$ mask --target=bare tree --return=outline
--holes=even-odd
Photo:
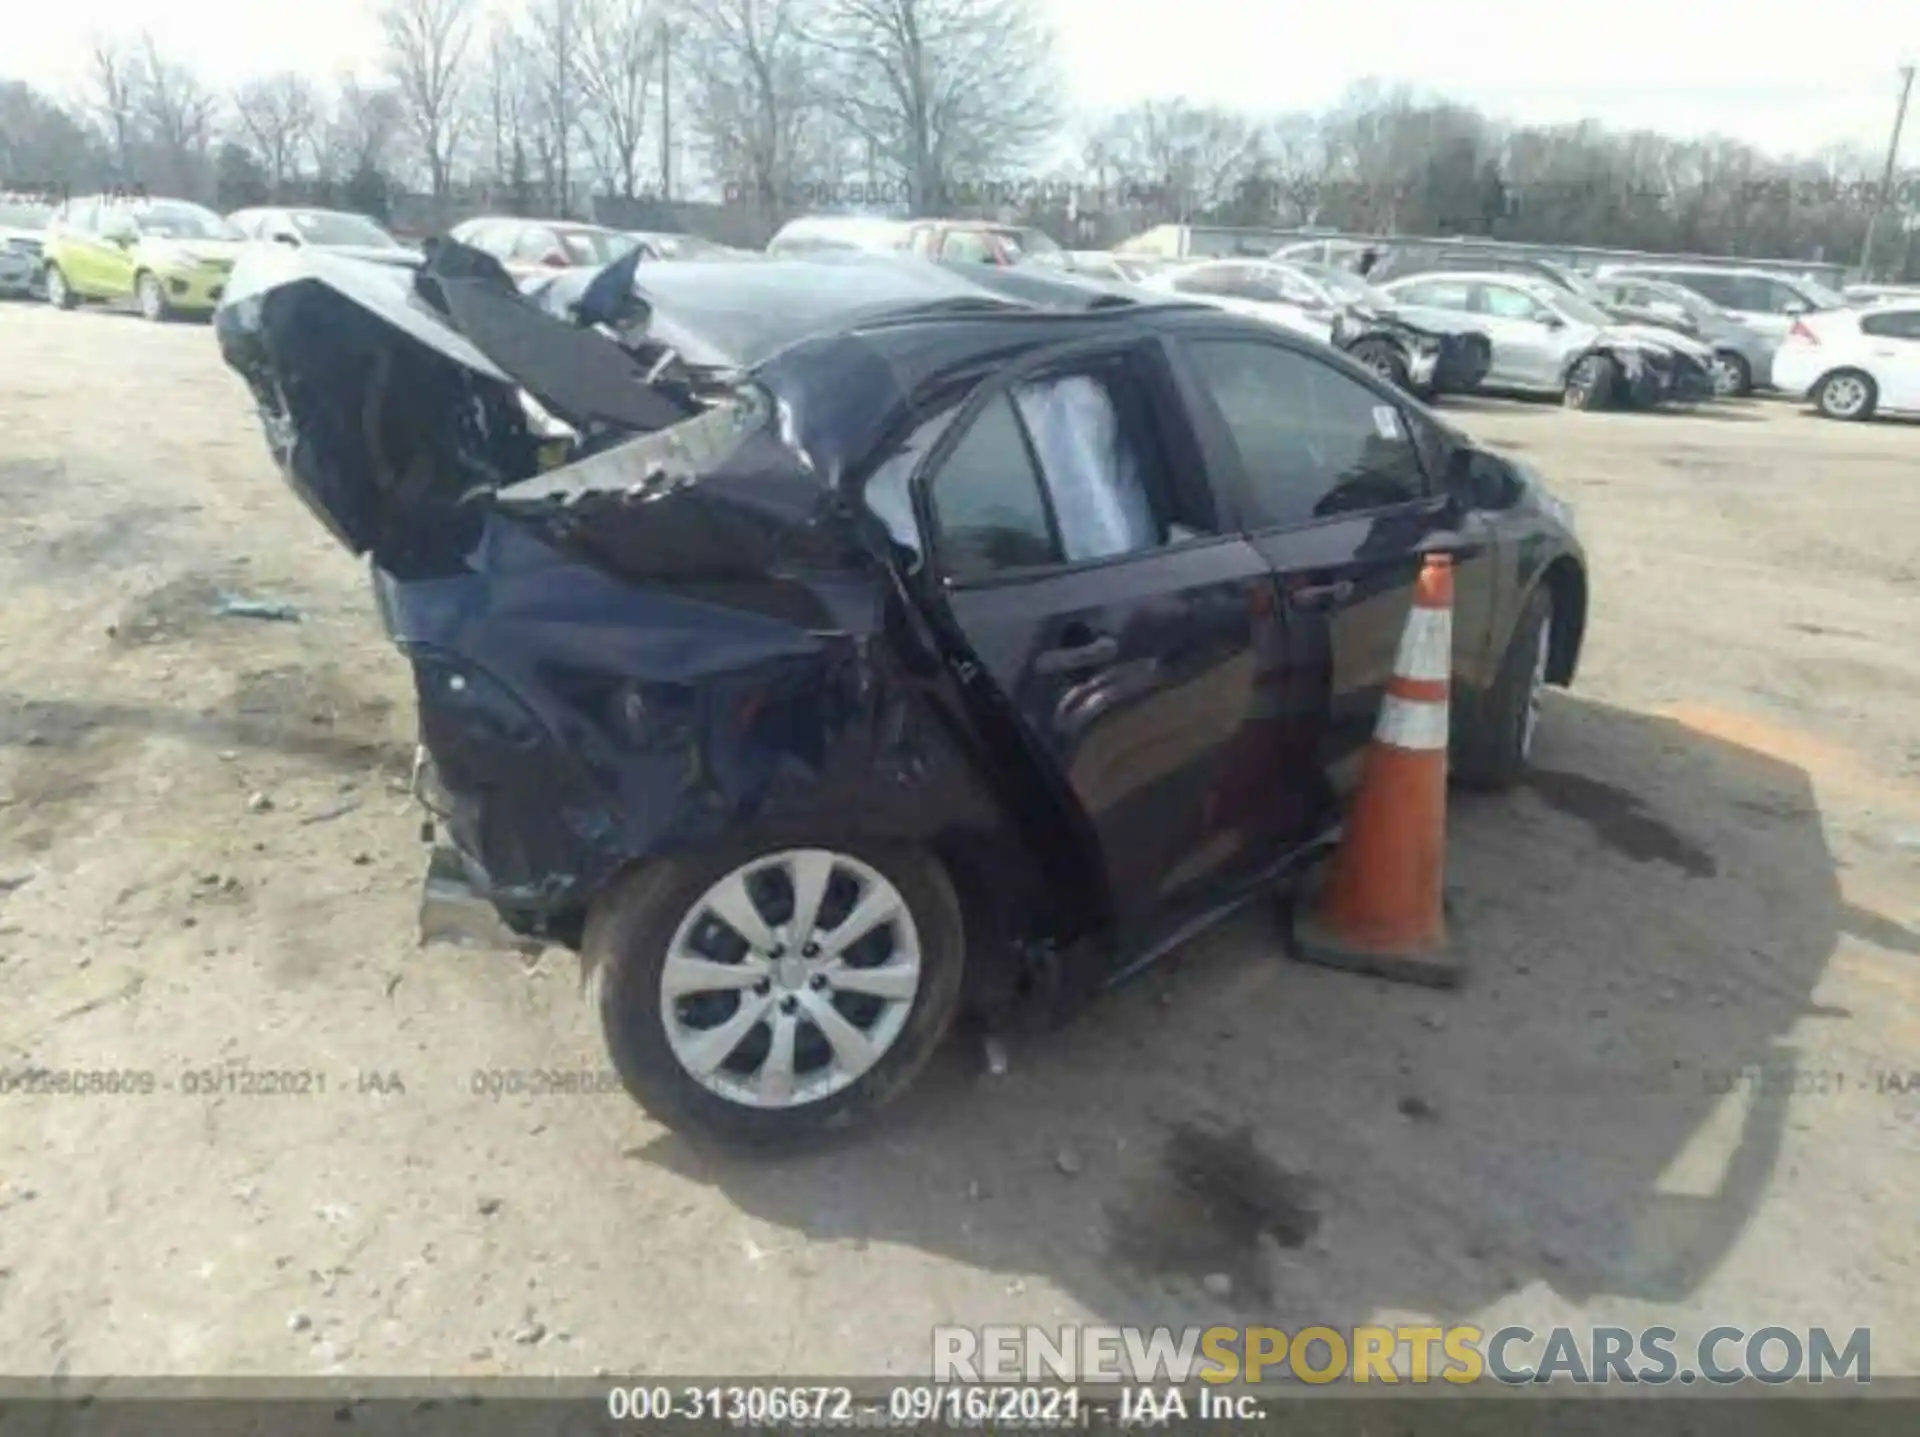
[[[500,16],[489,34],[485,72],[481,95],[488,145],[489,179],[493,188],[524,179],[527,131],[533,106],[525,46],[511,21]]]
[[[356,175],[382,170],[388,165],[395,137],[405,126],[405,107],[397,90],[386,86],[368,87],[350,73],[339,78],[327,119],[314,127],[311,142],[316,172],[324,182],[334,182]]]
[[[649,93],[662,31],[661,7],[644,0],[581,0],[578,69],[586,134],[603,184],[613,193],[628,200],[636,196]]]
[[[388,47],[388,65],[410,127],[426,161],[433,195],[438,200],[447,196],[465,125],[466,60],[474,29],[476,0],[386,0],[379,16]]]
[[[209,155],[220,103],[191,68],[162,54],[150,33],[141,38],[142,82],[138,96],[139,110],[154,150],[160,182],[155,187],[163,192],[200,194],[210,186]]]
[[[301,152],[310,149],[320,118],[320,102],[311,81],[295,72],[283,72],[245,84],[235,93],[234,106],[241,128],[265,170],[273,194],[277,198],[287,182],[299,172]]]
[[[929,209],[967,200],[970,186],[1025,165],[1055,133],[1060,115],[1050,38],[1033,0],[831,0],[831,10],[818,32],[820,43],[841,61],[839,109],[867,141],[874,156],[907,182],[914,206]]]
[[[121,41],[102,36],[92,42],[89,71],[91,107],[100,119],[110,141],[112,162],[119,175],[125,177],[130,171],[131,149],[137,135],[137,98],[142,84],[139,57]]]
[[[538,145],[550,205],[561,215],[569,213],[572,199],[572,154],[581,123],[581,82],[576,53],[580,37],[580,0],[535,0],[527,15],[526,41],[528,46],[534,117],[541,132]]]
[[[1194,106],[1182,99],[1142,101],[1113,117],[1095,133],[1093,142],[1103,163],[1125,177],[1125,187],[1139,197],[1149,195],[1173,220],[1181,221],[1227,204],[1251,173],[1259,141],[1259,128],[1244,114],[1223,108]]]
[[[800,180],[825,178],[818,171],[834,168],[834,127],[825,111],[823,88],[810,77],[809,28],[816,22],[820,6],[813,0],[707,0],[687,13],[683,49],[693,83],[690,104],[693,122],[713,169],[729,193],[776,212],[800,202]]]

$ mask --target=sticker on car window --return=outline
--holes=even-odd
[[[1398,410],[1390,405],[1381,404],[1373,406],[1372,413],[1374,424],[1379,437],[1388,440],[1398,440],[1404,437]]]

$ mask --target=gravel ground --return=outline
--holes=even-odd
[[[379,634],[362,573],[277,482],[246,398],[203,327],[0,305],[0,654],[0,1063],[151,1074],[150,1095],[0,1096],[0,1365],[10,1374],[912,1373],[928,1369],[936,1322],[1395,1321],[1557,1322],[1873,1326],[1875,1375],[1920,1372],[1913,1205],[1920,1169],[1920,427],[1825,424],[1776,399],[1685,415],[1583,414],[1487,399],[1453,406],[1470,430],[1535,462],[1580,509],[1597,593],[1584,673],[1547,714],[1537,779],[1511,798],[1455,801],[1449,871],[1470,986],[1440,995],[1288,964],[1268,913],[1248,912],[1053,1036],[1018,1040],[998,1078],[961,1042],[858,1143],[777,1165],[716,1160],[670,1137],[618,1091],[536,1099],[477,1093],[484,1074],[606,1066],[573,960],[417,946],[418,818],[404,796],[412,723],[406,670]],[[219,616],[221,592],[291,600],[299,624]],[[1248,1171],[1237,1203],[1204,1205],[1176,1175]],[[303,1094],[263,1096],[246,1073],[290,1073]]]

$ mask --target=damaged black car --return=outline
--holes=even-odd
[[[380,616],[416,679],[425,797],[462,885],[518,932],[581,950],[615,1068],[638,1102],[676,1128],[752,1143],[785,1142],[846,1125],[910,1083],[959,1012],[1058,1011],[1141,968],[1211,920],[1265,894],[1330,842],[1371,730],[1424,556],[1446,552],[1456,564],[1454,769],[1496,787],[1520,775],[1533,745],[1543,685],[1572,682],[1587,618],[1587,572],[1570,513],[1526,466],[1488,453],[1361,366],[1309,339],[1214,309],[1032,279],[993,287],[911,257],[832,256],[578,271],[527,297],[489,257],[443,241],[416,274],[300,251],[249,257],[215,320],[224,357],[252,389],[271,450],[293,489],[347,549],[368,556]]]

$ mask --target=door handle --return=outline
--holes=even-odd
[[[1339,580],[1331,583],[1298,587],[1288,591],[1288,597],[1295,605],[1306,608],[1330,608],[1346,600],[1353,592],[1356,584],[1351,580]]]
[[[1098,667],[1110,663],[1119,655],[1119,645],[1115,638],[1105,635],[1091,638],[1082,643],[1045,650],[1036,655],[1033,661],[1034,672],[1041,674],[1058,674]]]

